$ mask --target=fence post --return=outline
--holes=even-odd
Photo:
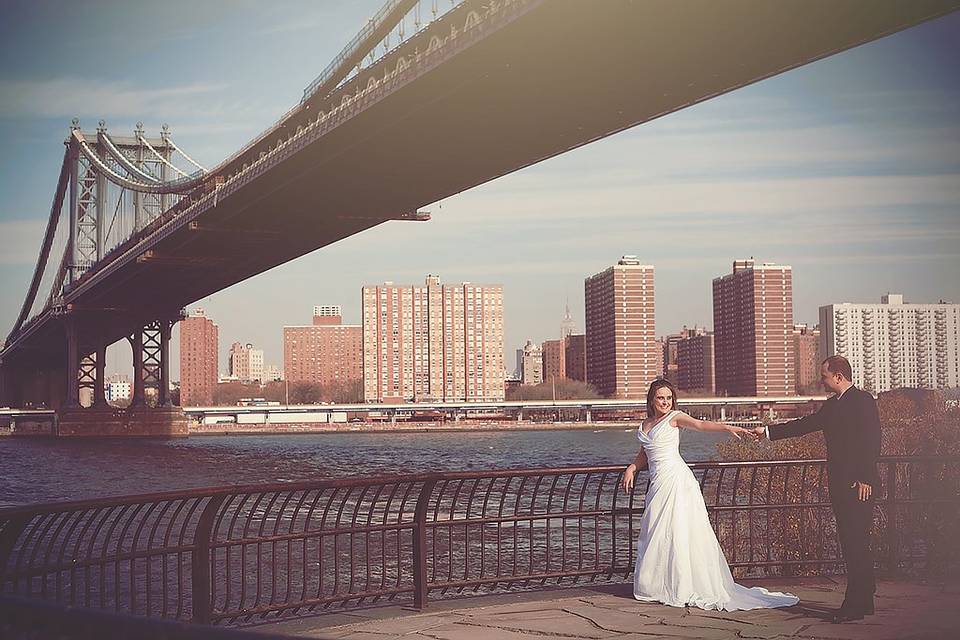
[[[192,622],[199,624],[210,624],[212,615],[211,588],[211,571],[210,552],[212,531],[215,517],[227,495],[213,495],[201,513],[194,535],[192,555],[191,587],[192,599]]]
[[[437,477],[431,477],[425,480],[417,499],[415,510],[414,524],[413,557],[414,583],[414,606],[421,610],[426,608],[428,596],[426,556],[427,547],[426,536],[426,513],[430,498],[437,481]]]
[[[897,496],[896,492],[897,466],[896,461],[888,461],[886,477],[887,527],[886,537],[887,541],[887,568],[890,573],[896,573],[899,568],[899,545]]]
[[[30,514],[24,516],[15,516],[2,522],[0,529],[0,590],[4,590],[5,583],[9,580],[11,584],[8,593],[17,593],[17,579],[14,571],[8,571],[8,566],[17,541],[33,518]]]

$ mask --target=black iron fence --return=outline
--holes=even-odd
[[[643,511],[644,482],[628,496],[619,491],[622,466],[445,473],[209,489],[46,505],[0,510],[0,594],[136,615],[209,623],[237,624],[321,608],[358,606],[388,599],[424,607],[428,600],[461,594],[593,581],[621,581],[632,575],[638,522]],[[715,530],[734,573],[740,577],[821,574],[842,571],[822,459],[760,462],[696,463],[691,466],[699,480]],[[892,570],[960,565],[960,457],[897,457],[882,459],[874,545],[880,566]]]

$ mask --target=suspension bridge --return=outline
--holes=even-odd
[[[103,122],[93,132],[71,125],[37,264],[19,314],[0,352],[0,405],[19,407],[41,405],[58,410],[60,435],[150,435],[186,433],[186,421],[169,396],[169,335],[186,305],[278,265],[389,220],[427,220],[422,206],[633,126],[960,8],[960,0],[787,0],[775,3],[752,0],[708,1],[618,0],[590,3],[573,0],[467,0],[451,3],[421,0],[389,0],[276,123],[215,167],[204,168],[182,150],[167,129],[151,136],[140,127],[125,135],[110,132]],[[108,408],[102,391],[108,345],[127,339],[134,357],[133,403],[127,412]],[[92,407],[79,406],[82,388],[92,389]],[[156,407],[144,402],[148,388],[156,389]]]

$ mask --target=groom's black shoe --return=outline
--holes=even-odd
[[[852,621],[862,620],[867,612],[863,609],[854,607],[841,606],[833,615],[830,621],[835,624]]]

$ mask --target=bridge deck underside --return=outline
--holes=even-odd
[[[120,270],[94,279],[72,301],[86,309],[91,319],[119,338],[131,329],[125,326],[186,305],[261,272],[376,225],[388,219],[615,132],[956,8],[957,0],[874,3],[870,1],[732,2],[617,1],[592,3],[557,0],[540,3],[526,15],[485,38],[377,102],[196,218],[200,229],[184,229],[146,246],[153,254],[128,261]],[[125,320],[101,324],[117,310],[129,310]],[[317,280],[337,274],[317,273]]]

